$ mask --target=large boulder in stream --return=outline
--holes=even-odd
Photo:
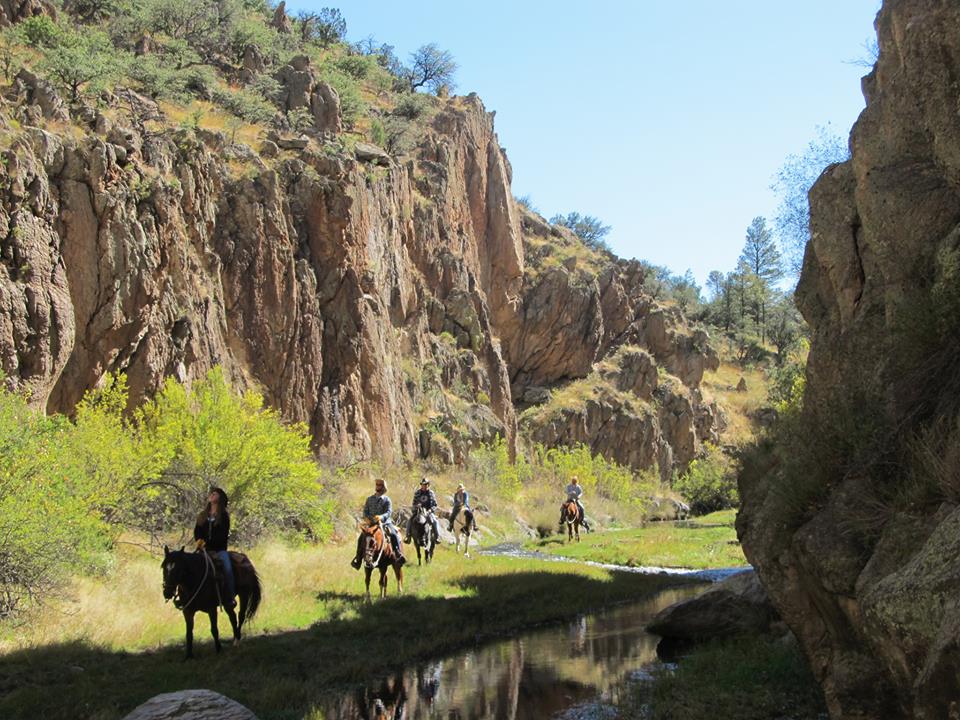
[[[679,602],[660,611],[647,626],[648,631],[668,639],[682,641],[700,641],[746,634],[766,633],[777,627],[779,617],[755,572],[751,570],[735,574],[694,598]]]
[[[192,689],[158,695],[150,699],[125,716],[124,720],[258,720],[253,712],[239,703],[211,690],[201,689]]]

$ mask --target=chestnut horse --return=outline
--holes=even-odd
[[[193,657],[193,636],[194,616],[195,612],[204,612],[208,614],[217,654],[221,651],[217,621],[218,608],[222,605],[231,623],[235,644],[240,643],[242,626],[247,619],[252,619],[259,608],[262,596],[262,589],[259,577],[253,565],[243,553],[230,552],[235,582],[235,589],[239,597],[239,620],[232,606],[222,594],[215,577],[215,561],[205,552],[187,553],[182,546],[179,551],[171,551],[165,545],[162,566],[164,599],[173,600],[175,606],[182,611],[186,626],[186,655],[188,659]]]
[[[569,500],[562,505],[562,514],[563,520],[566,524],[568,532],[568,542],[572,540],[575,534],[577,543],[581,540],[579,530],[583,520],[583,516],[579,508],[574,500]]]
[[[370,600],[370,584],[372,572],[376,567],[380,572],[379,584],[380,588],[380,598],[385,598],[387,594],[387,569],[392,566],[396,576],[399,594],[403,594],[403,577],[402,566],[397,563],[397,557],[380,523],[375,523],[360,526],[361,538],[365,576],[366,598]]]

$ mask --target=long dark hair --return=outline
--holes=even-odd
[[[208,494],[214,492],[218,493],[220,501],[217,506],[218,509],[213,521],[215,525],[221,524],[224,515],[230,516],[227,510],[228,499],[224,490],[218,487],[214,487],[210,489]],[[212,510],[212,504],[208,501],[205,506],[203,511],[198,514],[197,521],[198,525],[206,523],[211,516]]]

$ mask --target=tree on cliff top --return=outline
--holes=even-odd
[[[828,127],[817,126],[815,137],[800,154],[789,154],[770,188],[781,197],[774,223],[786,261],[786,269],[790,276],[798,278],[801,270],[806,243],[809,239],[809,228],[810,214],[808,198],[808,192],[826,167],[832,164],[845,161],[849,158],[849,150],[845,141]]]
[[[434,43],[421,46],[418,50],[411,54],[411,66],[403,69],[401,73],[409,85],[411,93],[421,87],[425,87],[435,93],[444,87],[452,90],[455,86],[454,76],[459,66],[449,51],[442,50]]]
[[[611,226],[605,225],[596,217],[581,214],[577,212],[571,212],[566,215],[557,214],[550,219],[551,224],[560,225],[573,231],[589,247],[609,252],[609,247],[604,240],[611,230]]]

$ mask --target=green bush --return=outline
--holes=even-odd
[[[244,90],[230,90],[222,87],[213,90],[212,98],[215,103],[229,112],[249,123],[262,124],[268,123],[274,117],[276,110],[274,106],[255,93]]]
[[[687,471],[676,480],[674,487],[689,503],[694,514],[700,515],[735,506],[739,502],[734,462],[719,448],[707,443],[705,456],[692,461]]]
[[[230,498],[235,534],[239,540],[249,542],[268,531],[297,531],[318,539],[327,536],[330,526],[327,506],[320,500],[321,478],[311,452],[308,429],[301,425],[284,425],[274,411],[263,407],[263,397],[250,390],[241,397],[231,390],[219,367],[189,389],[170,378],[153,401],[147,403],[136,415],[140,454],[149,459],[150,474],[145,480],[145,496],[152,511],[142,518],[143,529],[166,531],[191,526],[209,485],[223,486]]]
[[[88,572],[104,564],[112,537],[107,525],[98,514],[89,511],[98,504],[104,491],[82,472],[72,456],[72,444],[68,442],[72,427],[63,416],[47,417],[29,407],[22,396],[0,390],[0,618],[11,616],[32,603],[42,602],[55,592],[61,582],[70,572]]]
[[[47,15],[38,15],[26,19],[17,25],[17,31],[27,45],[38,48],[51,48],[59,45],[64,35],[64,30]]]
[[[386,145],[386,132],[382,123],[378,119],[373,119],[371,123],[370,134],[371,142],[382,147]]]

